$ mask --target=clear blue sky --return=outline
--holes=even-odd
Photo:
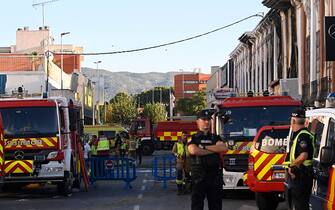
[[[133,0],[61,0],[45,6],[45,23],[49,26],[56,43],[60,43],[60,33],[70,31],[70,35],[63,37],[63,44],[73,44],[84,47],[84,52],[98,52],[124,50],[145,47],[186,38],[192,36],[212,30],[258,12],[266,12],[267,8],[261,4],[262,0],[235,0],[231,1],[225,0]],[[210,66],[217,65],[222,66],[226,61],[229,54],[238,44],[238,37],[246,31],[252,30],[260,20],[260,18],[253,18],[232,27],[204,37],[171,46],[145,51],[125,54],[96,56],[86,56],[82,66],[96,68],[92,61],[101,60],[101,68],[114,71],[149,72],[153,71],[157,72],[178,71],[182,69],[187,72],[195,68],[201,68],[203,72],[210,72]],[[1,3],[2,10],[0,14],[1,23],[0,46],[9,46],[15,43],[15,32],[18,27],[28,26],[32,29],[38,29],[42,24],[42,7],[32,8],[33,0],[8,0]],[[35,3],[43,1],[35,0]]]

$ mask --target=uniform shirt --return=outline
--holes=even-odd
[[[192,167],[193,169],[193,166],[200,166],[206,170],[216,170],[220,168],[221,166],[219,153],[214,153],[212,154],[206,155],[204,156],[200,156],[190,155],[191,159]],[[217,142],[222,140],[220,136],[208,133],[206,136],[203,132],[198,131],[197,133],[193,135],[191,139],[188,143],[188,145],[196,144],[199,148],[203,148],[205,146],[216,145]]]
[[[301,153],[306,152],[308,153],[308,157],[307,160],[312,160],[313,158],[314,150],[312,140],[310,136],[310,135],[303,133],[304,134],[300,134],[298,140],[297,138],[297,143],[295,153],[295,158],[297,158]],[[292,148],[293,142],[296,137],[302,130],[307,130],[308,132],[307,128],[303,128],[294,133],[293,131],[290,141],[290,149]],[[286,157],[290,157],[289,153]]]

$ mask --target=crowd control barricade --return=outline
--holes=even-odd
[[[90,167],[90,180],[91,184],[99,180],[120,180],[126,182],[126,186],[125,187],[129,189],[133,187],[129,184],[136,179],[136,170],[135,161],[134,159],[117,157],[93,157],[89,159]]]
[[[162,181],[163,183],[163,188],[166,189],[167,187],[167,181],[171,180],[175,180],[176,178],[175,168],[176,164],[176,159],[174,155],[163,155],[161,156],[155,156],[152,163],[152,174],[154,177],[155,181]]]

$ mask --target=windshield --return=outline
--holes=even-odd
[[[229,137],[240,136],[251,137],[255,136],[259,128],[265,125],[270,125],[275,123],[290,124],[290,115],[294,110],[298,108],[297,106],[261,106],[259,107],[241,107],[235,108],[223,109],[220,111],[224,114],[221,119],[221,133],[225,136],[231,136]]]
[[[255,147],[257,149],[263,152],[270,153],[285,153],[286,151],[286,147],[288,143],[288,139],[289,129],[274,129],[270,130],[266,130],[262,132],[257,140]]]
[[[58,126],[56,108],[54,107],[16,107],[14,108],[0,109],[3,120],[5,136],[8,137],[42,137],[55,136],[58,132]]]

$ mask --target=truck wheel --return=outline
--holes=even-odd
[[[146,141],[142,142],[142,151],[143,155],[147,156],[152,155],[152,154],[154,151],[154,147],[153,143],[149,142],[144,142]]]
[[[71,196],[72,194],[73,175],[72,172],[66,171],[64,173],[64,178],[62,182],[58,184],[58,191],[63,195],[67,196]]]

